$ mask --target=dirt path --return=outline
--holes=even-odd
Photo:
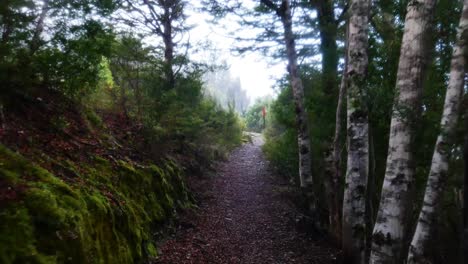
[[[263,142],[258,134],[253,140],[253,144],[246,144],[234,151],[227,162],[221,164],[216,176],[205,182],[200,183],[205,191],[201,194],[202,202],[196,215],[185,217],[185,229],[178,232],[174,238],[167,241],[160,246],[161,255],[157,263],[195,263],[199,264],[214,263],[336,263],[333,249],[324,245],[323,241],[314,240],[297,231],[295,222],[297,211],[285,193],[288,188],[272,175],[260,147]]]

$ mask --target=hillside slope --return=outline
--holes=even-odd
[[[184,157],[171,150],[170,146],[162,146],[158,155],[145,151],[145,143],[141,135],[140,126],[123,117],[109,113],[98,116],[92,111],[73,107],[73,103],[58,95],[44,95],[31,97],[18,95],[2,108],[0,138],[0,263],[139,263],[158,254],[155,244],[157,230],[175,216],[177,210],[192,205],[183,177],[188,170],[188,164],[194,164],[190,157]]]

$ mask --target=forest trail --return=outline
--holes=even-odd
[[[314,239],[297,230],[296,223],[299,213],[288,195],[291,191],[287,184],[277,177],[273,177],[267,161],[264,157],[261,148],[263,141],[259,134],[254,134],[252,143],[247,143],[233,151],[228,160],[220,165],[216,176],[199,182],[200,192],[199,197],[201,201],[200,208],[197,213],[189,216],[184,216],[181,225],[186,227],[178,231],[176,235],[160,245],[161,253],[160,257],[156,263],[224,263],[336,263],[337,251],[322,240]]]

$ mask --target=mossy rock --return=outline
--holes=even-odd
[[[127,161],[119,161],[115,164],[102,157],[95,157],[94,162],[87,164],[76,164],[71,161],[53,161],[82,179],[73,183],[67,182],[36,164],[0,145],[0,178],[1,186],[14,193],[14,198],[0,200],[0,263],[136,263],[157,255],[152,229],[156,225],[165,221],[174,214],[177,207],[189,205],[189,201],[185,186],[182,180],[182,170],[172,161],[168,161],[162,166],[151,165],[147,166],[131,164]]]

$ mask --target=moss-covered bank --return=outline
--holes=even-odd
[[[43,154],[39,158],[41,162],[34,163],[0,144],[0,185],[4,187],[0,195],[0,263],[140,263],[157,254],[153,232],[155,228],[172,216],[177,208],[189,206],[189,199],[181,176],[182,171],[176,163],[170,160],[163,162],[164,166],[148,165],[144,166],[130,161],[118,160],[111,161],[99,156],[92,157],[91,162],[76,164],[67,159],[55,160]],[[52,169],[45,169],[37,164],[49,164]],[[59,177],[50,171],[61,172]]]

